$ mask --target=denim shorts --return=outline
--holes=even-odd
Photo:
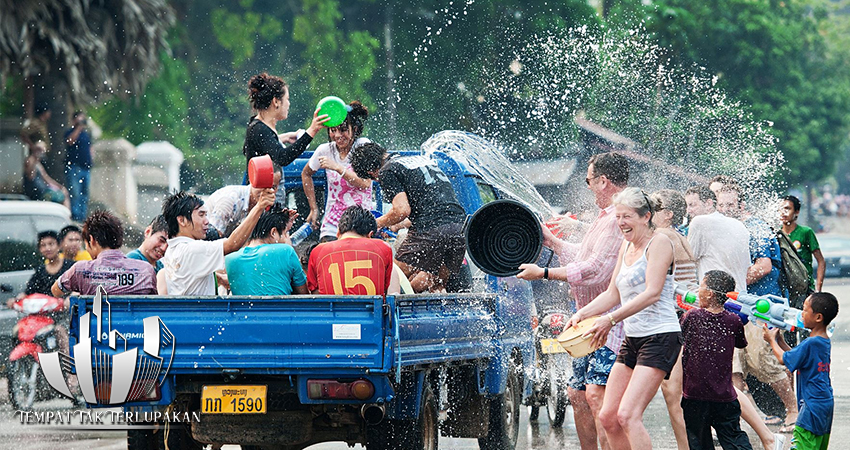
[[[568,384],[572,389],[584,390],[586,385],[590,384],[595,385],[605,386],[609,375],[615,362],[617,356],[612,350],[604,346],[592,353],[583,357],[573,359],[573,373]]]

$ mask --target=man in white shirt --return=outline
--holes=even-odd
[[[177,295],[215,295],[215,272],[225,270],[225,255],[240,249],[246,242],[264,210],[274,204],[276,190],[269,188],[261,191],[256,203],[239,226],[231,234],[228,238],[212,241],[205,241],[209,225],[206,209],[202,200],[196,196],[182,192],[171,195],[164,201],[162,213],[168,224],[169,241],[167,251],[162,259],[163,269],[158,273],[157,281],[160,294]]]
[[[707,271],[714,270],[722,270],[732,275],[736,283],[736,291],[741,292],[747,292],[747,271],[750,265],[749,244],[749,233],[743,223],[733,218],[722,215],[715,210],[716,196],[707,186],[696,186],[688,189],[685,194],[688,215],[692,218],[688,230],[688,240],[697,263],[698,279],[702,279]]]
[[[223,187],[212,193],[205,203],[208,212],[207,216],[209,220],[210,228],[208,232],[211,240],[229,236],[232,231],[246,218],[249,212],[257,203],[264,190],[249,185],[232,185]],[[280,166],[275,165],[273,190],[277,190],[282,175]]]

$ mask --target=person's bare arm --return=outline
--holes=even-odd
[[[818,249],[814,251],[813,250],[812,254],[818,264],[815,283],[816,291],[821,293],[824,280],[826,266],[824,256],[823,258],[822,250]]]
[[[399,282],[398,272],[394,266],[391,275],[391,280],[386,293],[389,295],[395,295],[401,293],[400,280]]]
[[[302,185],[303,191],[310,207],[310,212],[305,221],[311,224],[314,229],[318,228],[319,212],[317,202],[315,195],[315,189],[312,177],[316,172],[307,163],[301,173]]]
[[[293,286],[293,294],[298,295],[305,295],[309,294],[306,284],[304,284],[297,286]]]
[[[764,335],[764,339],[769,343],[774,354],[780,363],[784,365],[783,355],[785,351],[791,350],[790,346],[785,341],[781,334],[779,333],[780,329],[778,328],[768,329],[766,325],[763,326]]]
[[[65,296],[66,295],[64,291],[61,288],[59,284],[59,280],[55,281],[51,287],[51,292],[53,296],[57,298],[61,298]]]
[[[223,243],[224,254],[226,255],[238,250],[246,243],[264,210],[273,205],[275,198],[275,193],[273,189],[268,189],[264,189],[257,203],[251,210],[246,218],[242,222]]]
[[[77,125],[65,140],[66,144],[70,146],[75,144],[80,135],[83,130],[83,126]]]
[[[158,295],[168,295],[167,288],[167,283],[166,279],[165,272],[161,270],[156,276],[156,280]]]
[[[767,257],[763,257],[758,259],[748,268],[747,272],[746,281],[747,285],[751,285],[757,282],[770,273],[772,266],[771,260]]]
[[[388,227],[396,224],[408,218],[410,214],[411,209],[407,195],[405,192],[401,192],[392,199],[392,206],[388,212],[376,220],[378,228]]]

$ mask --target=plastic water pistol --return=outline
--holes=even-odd
[[[738,314],[744,324],[752,320],[756,323],[765,323],[771,328],[779,328],[792,332],[799,328],[804,328],[800,310],[789,306],[788,299],[783,298],[773,295],[760,296],[735,292],[726,293],[728,298],[724,305],[725,310]],[[674,295],[677,305],[684,310],[688,310],[699,307],[697,294],[681,286],[674,284]]]

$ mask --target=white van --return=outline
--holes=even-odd
[[[70,211],[61,204],[43,201],[0,200],[0,374],[4,373],[12,340],[12,330],[17,321],[17,313],[6,308],[5,300],[25,290],[27,282],[34,272],[34,268],[43,263],[43,259],[38,251],[37,234],[42,231],[51,230],[58,232],[71,222]]]

